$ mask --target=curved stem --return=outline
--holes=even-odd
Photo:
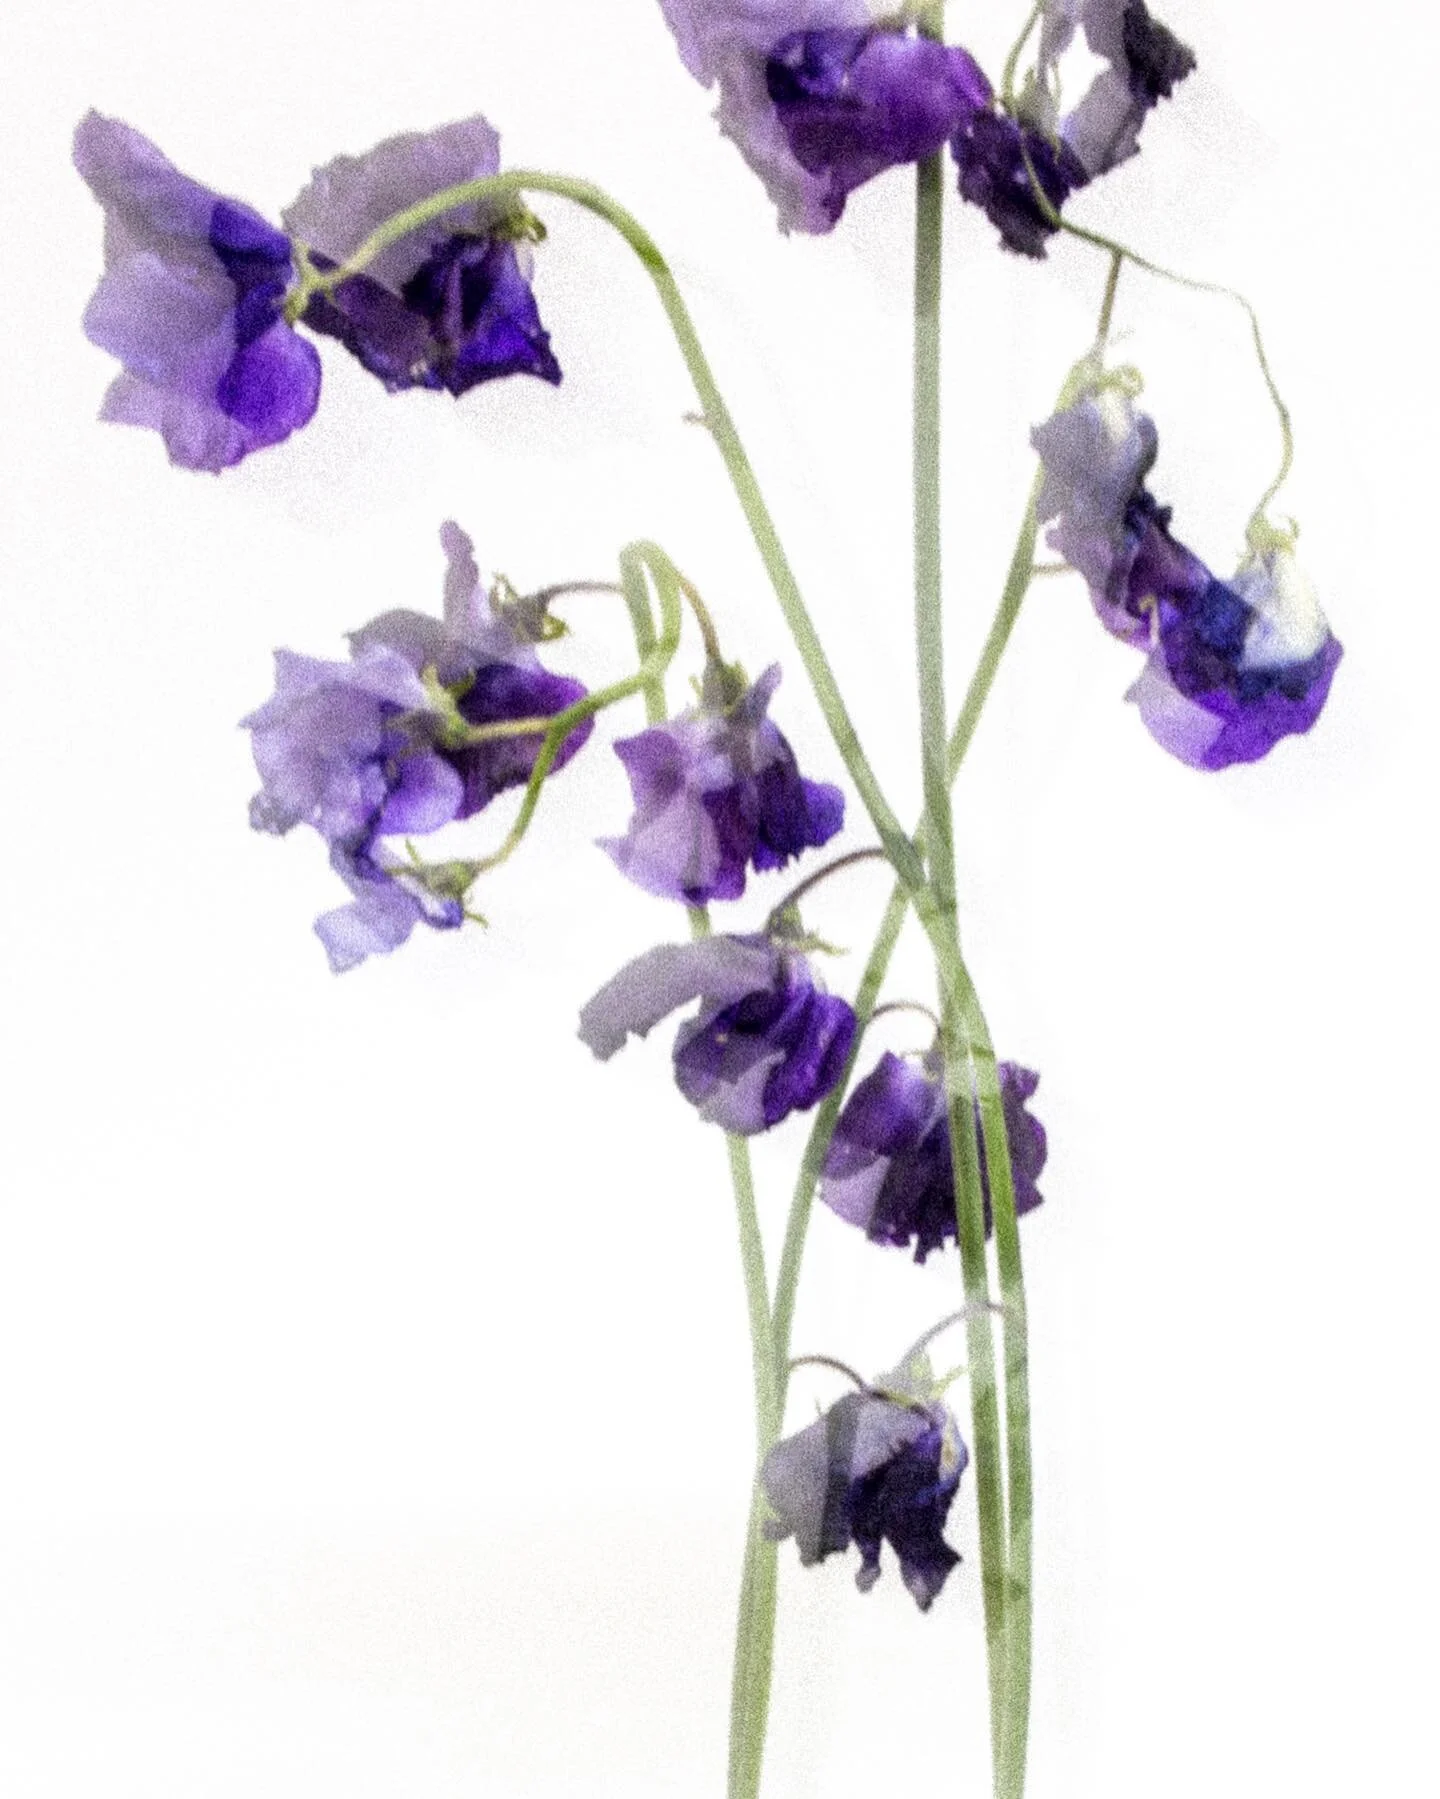
[[[729,1799],[758,1799],[771,1685],[776,1597],[777,1545],[763,1535],[765,1506],[756,1477],[747,1522],[732,1682],[729,1761],[727,1791]],[[756,1415],[756,1473],[779,1434],[783,1411],[784,1375],[775,1353],[762,1239],[759,1226],[748,1141],[727,1133],[726,1146],[735,1201],[751,1343]],[[643,546],[635,546],[622,557],[622,583],[641,665],[648,671],[644,690],[648,721],[653,725],[667,717],[663,673],[655,654],[659,644],[645,586]],[[709,914],[701,907],[688,909],[693,936],[709,935]],[[666,600],[664,585],[657,579],[663,614]]]
[[[846,1376],[859,1391],[870,1391],[870,1384],[848,1364],[835,1358],[821,1354],[811,1354],[789,1359],[786,1372],[791,1373],[802,1366],[815,1366],[824,1367]]]
[[[639,543],[622,552],[622,568],[628,559],[648,565],[654,574],[662,608],[662,632],[657,640],[651,632],[651,647],[637,672],[590,694],[545,721],[546,729],[514,823],[498,848],[474,864],[477,876],[505,862],[525,837],[538,805],[543,784],[563,744],[577,724],[637,692],[651,693],[677,651],[680,636],[679,577],[668,557],[655,544]]]
[[[307,266],[292,302],[302,306],[312,292],[328,292],[367,265],[386,248],[444,214],[462,207],[512,198],[524,192],[547,192],[578,204],[614,228],[635,253],[653,283],[700,401],[701,415],[716,444],[837,749],[899,877],[912,888],[924,878],[919,858],[880,788],[853,723],[733,421],[719,389],[678,286],[659,249],[637,220],[598,187],[581,179],[528,170],[516,170],[450,187],[392,217],[368,236],[341,266],[320,276]]]
[[[867,847],[848,852],[831,861],[795,885],[771,910],[767,923],[771,927],[779,915],[798,904],[799,900],[829,878],[849,867],[865,861],[887,859],[885,849],[878,847]]]

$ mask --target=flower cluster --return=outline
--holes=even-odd
[[[460,395],[480,382],[518,372],[561,379],[529,287],[529,254],[515,221],[494,209],[465,205],[427,219],[329,289],[314,282],[342,266],[380,225],[441,190],[499,172],[498,137],[482,117],[473,117],[428,134],[402,134],[358,158],[342,157],[325,167],[283,215],[288,237],[243,203],[222,197],[177,171],[153,144],[130,127],[91,111],[75,132],[74,163],[106,211],[106,273],[85,314],[85,333],[123,364],[105,399],[102,418],[158,430],[175,465],[218,472],[258,449],[281,442],[315,415],[322,380],[319,352],[295,330],[295,312],[311,328],[337,338],[391,389],[426,385]]]
[[[961,1557],[944,1539],[943,1529],[969,1456],[954,1418],[938,1396],[926,1359],[915,1355],[901,1368],[860,1392],[846,1394],[818,1420],[772,1447],[761,1468],[761,1487],[775,1516],[763,1526],[772,1541],[795,1537],[802,1565],[810,1566],[855,1544],[862,1556],[855,1583],[867,1593],[879,1577],[882,1543],[888,1542],[899,1560],[902,1579],[921,1611],[928,1610]]]
[[[984,209],[1008,250],[1041,257],[1068,195],[1135,155],[1144,118],[1196,66],[1193,54],[1137,0],[1048,0],[1042,11],[1039,57],[1017,101],[999,105],[992,82],[966,50],[916,34],[864,0],[660,0],[687,69],[706,87],[718,87],[717,121],[767,187],[783,230],[827,232],[839,221],[849,194],[874,176],[951,147],[963,199]],[[1102,67],[1071,112],[1059,114],[1058,68],[1078,29]]]
[[[1154,422],[1135,411],[1126,382],[1097,372],[1087,389],[1031,434],[1045,471],[1037,515],[1051,524],[1049,543],[1086,578],[1097,615],[1110,633],[1148,652],[1147,664],[1129,694],[1151,734],[1167,751],[1194,767],[1213,770],[1263,757],[1282,737],[1309,731],[1325,703],[1342,651],[1293,555],[1293,536],[1252,524],[1248,551],[1230,582],[1222,581],[1170,532],[1171,509],[1157,503],[1145,482],[1159,450]]]
[[[517,607],[500,608],[482,584],[468,536],[451,522],[440,534],[449,561],[442,618],[404,610],[388,611],[351,636],[348,663],[276,652],[276,693],[245,720],[263,785],[251,805],[251,823],[258,829],[282,835],[301,822],[315,828],[330,848],[332,864],[355,896],[349,905],[321,916],[315,927],[337,972],[406,941],[418,922],[449,929],[462,923],[466,865],[406,863],[385,847],[387,837],[422,835],[483,810],[499,793],[529,781],[541,746],[540,733],[476,736],[485,726],[552,717],[585,698],[582,684],[544,669],[534,648],[539,622]],[[592,722],[584,717],[565,735],[551,767],[562,767],[586,742]]]

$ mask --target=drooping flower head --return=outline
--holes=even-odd
[[[399,239],[329,293],[313,294],[302,314],[306,325],[339,339],[391,392],[419,386],[462,394],[483,381],[524,372],[556,384],[562,378],[530,288],[531,254],[502,207],[457,206]],[[424,133],[401,133],[359,157],[341,156],[323,167],[283,215],[287,230],[307,247],[317,267],[326,272],[346,262],[377,227],[436,193],[499,172],[499,138],[479,115]]]
[[[320,360],[314,347],[300,338],[284,319],[284,301],[294,279],[290,241],[247,206],[211,191],[177,171],[151,142],[125,124],[92,111],[81,121],[74,138],[74,164],[106,211],[105,273],[84,315],[85,335],[123,364],[105,397],[101,418],[158,430],[174,465],[217,472],[256,450],[282,441],[313,417],[320,390]]]
[[[961,1557],[944,1539],[943,1529],[969,1457],[953,1416],[933,1391],[933,1378],[923,1357],[916,1357],[904,1368],[881,1378],[872,1389],[846,1394],[813,1423],[773,1446],[761,1468],[761,1486],[776,1517],[764,1523],[765,1534],[776,1542],[794,1536],[803,1566],[810,1566],[855,1544],[862,1554],[855,1584],[867,1593],[879,1577],[881,1545],[887,1541],[898,1558],[903,1581],[922,1612],[928,1610]]]
[[[609,1060],[631,1035],[642,1036],[677,1008],[698,998],[700,1011],[680,1026],[673,1053],[676,1084],[704,1118],[740,1135],[754,1135],[815,1104],[835,1086],[849,1053],[857,1022],[849,1004],[821,988],[803,952],[767,934],[719,935],[682,945],[662,945],[642,954],[611,979],[582,1009],[579,1036],[600,1060]]]
[[[630,780],[636,809],[625,836],[601,841],[621,871],[647,891],[693,905],[738,898],[744,892],[747,866],[762,871],[782,867],[805,849],[826,844],[842,827],[844,802],[839,788],[802,778],[789,743],[765,714],[781,677],[778,665],[772,665],[753,686],[735,691],[727,670],[709,665],[699,707],[614,745]]]
[[[1058,213],[1070,195],[1138,152],[1140,130],[1149,112],[1195,67],[1195,57],[1166,27],[1151,17],[1142,0],[1048,0],[1042,13],[1037,59],[1018,96],[1014,116],[983,112],[964,122],[951,139],[963,198],[985,210],[1008,249],[1036,259],[1045,256],[1047,240],[1058,227],[1034,191],[1038,183],[1051,212]],[[1061,115],[1059,67],[1079,28],[1090,50],[1103,64],[1074,108]]]
[[[501,791],[528,781],[540,749],[540,733],[468,743],[462,726],[553,716],[584,696],[582,684],[542,668],[521,615],[497,609],[481,583],[469,538],[452,523],[441,532],[449,560],[443,620],[405,610],[384,614],[353,635],[348,663],[276,652],[276,693],[245,720],[263,787],[250,807],[253,828],[279,834],[307,823],[328,842],[332,864],[353,893],[352,904],[323,916],[316,924],[336,972],[405,941],[417,922],[452,929],[464,916],[454,863],[424,871],[386,847],[385,838],[420,836],[479,811]],[[569,732],[551,768],[563,766],[588,738],[588,718]]]
[[[660,0],[687,68],[705,87],[719,86],[718,122],[765,184],[785,231],[826,232],[838,221],[849,193],[878,173],[939,150],[975,108],[989,104],[990,84],[967,52],[876,24],[880,8],[864,0]]]
[[[851,1093],[838,1120],[823,1170],[819,1196],[838,1216],[864,1230],[872,1242],[914,1247],[915,1260],[922,1263],[931,1251],[957,1239],[954,1169],[940,1055],[933,1050],[918,1065],[887,1052]],[[1048,1154],[1045,1130],[1026,1106],[1038,1087],[1038,1075],[1016,1064],[1002,1061],[997,1068],[1010,1154],[1017,1217],[1043,1203],[1036,1184]],[[977,1104],[976,1114],[986,1235],[993,1230],[991,1187]]]
[[[1150,732],[1171,754],[1197,768],[1217,769],[1263,757],[1281,738],[1310,730],[1325,704],[1342,651],[1294,557],[1292,535],[1252,525],[1250,548],[1231,582],[1222,581],[1170,531],[1171,509],[1158,503],[1144,483],[1159,444],[1152,420],[1135,412],[1127,388],[1099,375],[1096,385],[1031,433],[1046,474],[1037,506],[1040,519],[1053,521],[1047,539],[1086,579],[1097,614],[1111,633],[1150,652],[1148,663],[1129,693]]]

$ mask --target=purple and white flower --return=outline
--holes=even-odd
[[[915,1260],[922,1263],[930,1252],[957,1238],[953,1155],[939,1051],[933,1051],[917,1064],[887,1052],[851,1093],[839,1117],[822,1173],[820,1197],[839,1217],[863,1230],[872,1242],[914,1247]],[[1032,1211],[1043,1202],[1036,1184],[1047,1159],[1047,1133],[1027,1107],[1038,1086],[1038,1075],[1016,1064],[1002,1061],[998,1067],[1017,1217]],[[979,1147],[986,1236],[993,1230],[992,1197],[983,1135]]]
[[[912,1366],[881,1379],[873,1389],[846,1394],[813,1423],[776,1444],[765,1458],[760,1477],[763,1493],[776,1516],[762,1527],[772,1541],[794,1536],[803,1566],[810,1566],[854,1544],[862,1553],[855,1583],[867,1593],[879,1577],[881,1545],[887,1541],[898,1558],[903,1582],[922,1611],[928,1610],[961,1557],[944,1539],[944,1526],[969,1457],[954,1417]]]
[[[600,1060],[609,1060],[632,1035],[642,1037],[678,1007],[698,998],[701,1010],[681,1025],[672,1052],[677,1086],[704,1118],[740,1135],[753,1135],[773,1127],[791,1113],[812,1107],[835,1087],[848,1057],[857,1022],[847,1002],[824,992],[800,950],[761,934],[742,936],[717,935],[686,944],[657,946],[629,963],[582,1008],[579,1036]]]
[[[1195,66],[1195,57],[1166,27],[1151,17],[1142,0],[1046,0],[1036,65],[1018,99],[1015,118],[982,111],[963,123],[952,139],[962,197],[985,210],[1008,249],[1036,259],[1045,256],[1047,239],[1058,229],[1052,217],[1073,193],[1139,151],[1139,132],[1148,114]],[[1059,102],[1059,63],[1081,29],[1091,53],[1105,62],[1076,106],[1062,117]],[[1038,183],[1051,212],[1035,194]]]
[[[529,285],[532,268],[529,248],[509,231],[503,208],[457,205],[389,245],[356,274],[311,297],[302,316],[308,326],[339,339],[391,392],[421,386],[462,395],[481,382],[516,373],[529,373],[554,384],[562,378]],[[499,173],[499,138],[479,115],[424,133],[401,133],[359,157],[340,156],[321,169],[283,215],[286,226],[323,272],[344,264],[378,226],[444,189]]]
[[[276,693],[245,720],[263,787],[250,806],[252,827],[279,835],[307,823],[329,844],[332,864],[354,894],[352,904],[323,916],[316,925],[337,972],[406,940],[417,922],[453,929],[464,917],[460,898],[385,849],[384,838],[420,836],[478,811],[500,792],[529,780],[540,750],[540,732],[467,744],[453,727],[456,714],[465,726],[552,716],[584,697],[583,685],[542,668],[522,621],[496,608],[480,580],[469,538],[452,523],[440,534],[449,559],[443,619],[408,611],[386,613],[352,635],[348,663],[276,652]],[[590,735],[588,718],[569,732],[552,767],[564,766]]]
[[[621,872],[648,892],[694,905],[739,897],[745,890],[747,866],[760,871],[781,868],[805,849],[826,844],[843,826],[844,800],[839,788],[801,777],[790,744],[765,714],[782,674],[775,664],[728,706],[722,670],[708,669],[700,706],[614,745],[630,780],[636,809],[625,836],[601,841]]]
[[[990,104],[991,86],[968,53],[878,23],[879,8],[864,0],[660,0],[687,69],[706,87],[719,86],[717,121],[767,187],[784,231],[827,232],[838,222],[850,191],[886,169],[917,160],[941,148],[975,109]]]
[[[1031,433],[1045,472],[1037,514],[1052,523],[1047,541],[1085,576],[1097,614],[1111,633],[1150,653],[1146,667],[1128,694],[1161,747],[1193,767],[1216,769],[1261,758],[1283,737],[1308,731],[1323,709],[1342,651],[1294,557],[1292,540],[1268,527],[1252,532],[1252,546],[1231,582],[1222,581],[1170,531],[1171,508],[1159,505],[1144,483],[1159,445],[1153,422],[1135,411],[1125,388],[1099,377],[1095,386]]]
[[[179,173],[152,143],[131,127],[92,111],[81,121],[74,138],[74,164],[106,211],[105,273],[84,315],[85,335],[123,364],[102,403],[102,419],[158,430],[174,465],[217,473],[258,449],[279,443],[310,420],[317,406],[321,375],[319,355],[284,319],[285,298],[295,278],[290,241],[249,207],[220,195]]]

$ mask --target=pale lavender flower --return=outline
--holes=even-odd
[[[284,317],[284,301],[294,279],[290,241],[247,206],[219,195],[177,171],[150,141],[125,124],[92,111],[81,121],[74,138],[74,164],[106,211],[105,273],[84,315],[85,334],[123,365],[105,396],[101,418],[158,430],[173,464],[217,473],[258,449],[278,443],[312,418],[318,401],[321,365],[315,348],[297,336]]]
[[[742,895],[748,866],[762,871],[782,867],[806,848],[826,844],[842,827],[844,804],[839,788],[802,778],[789,743],[765,714],[781,675],[776,664],[727,705],[724,678],[710,669],[699,706],[614,746],[628,773],[636,810],[625,836],[601,841],[621,871],[647,891],[695,906]]]
[[[677,1086],[704,1118],[741,1135],[752,1135],[774,1126],[793,1111],[811,1108],[835,1086],[848,1056],[857,1021],[847,1002],[824,992],[800,951],[763,935],[710,937],[682,945],[662,945],[647,952],[623,968],[582,1009],[579,1035],[600,1060],[609,1060],[631,1035],[644,1036],[674,1009],[699,998],[701,1011],[680,1027],[673,1054]]]
[[[802,1566],[811,1566],[855,1544],[862,1553],[855,1584],[867,1593],[879,1577],[882,1542],[889,1542],[899,1561],[902,1578],[921,1612],[929,1609],[961,1557],[944,1539],[943,1529],[969,1457],[953,1415],[938,1398],[929,1396],[930,1379],[917,1379],[913,1365],[882,1378],[874,1388],[846,1394],[813,1423],[777,1443],[766,1456],[760,1475],[762,1491],[776,1516],[762,1527],[772,1541],[795,1537]]]

